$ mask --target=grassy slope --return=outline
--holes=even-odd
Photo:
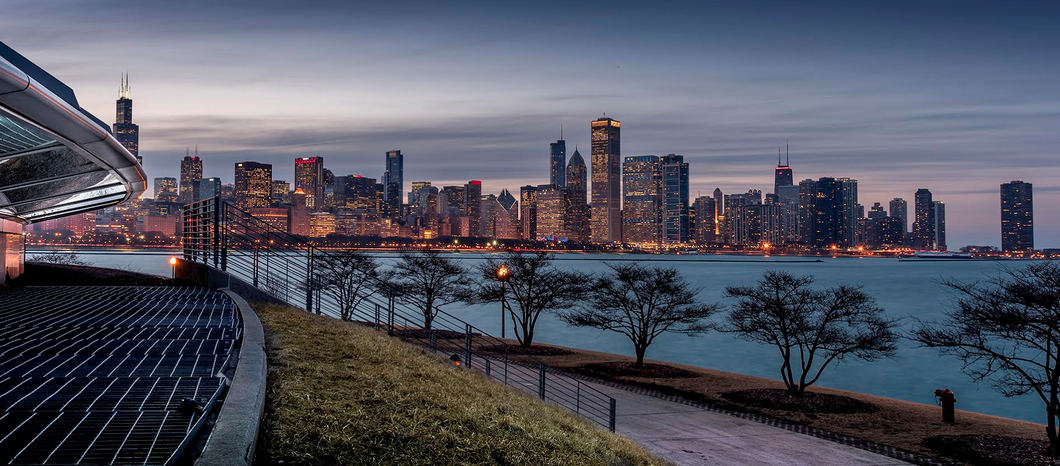
[[[266,413],[258,459],[264,463],[307,464],[429,464],[594,465],[661,464],[637,445],[556,408],[490,381],[478,374],[454,368],[419,350],[370,329],[280,306],[255,305],[268,333],[269,374]]]

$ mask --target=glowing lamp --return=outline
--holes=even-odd
[[[502,281],[506,281],[511,273],[504,263],[497,269],[496,274],[498,280]]]
[[[172,257],[169,259],[169,263],[171,266],[175,266],[177,263],[177,259],[176,257]]]

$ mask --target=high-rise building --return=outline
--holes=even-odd
[[[563,241],[568,239],[567,227],[568,223],[567,215],[569,211],[569,198],[565,189],[556,185],[551,184],[536,186],[536,239],[551,241]]]
[[[482,186],[481,181],[475,180],[471,180],[465,186],[465,198],[464,203],[466,207],[465,214],[468,218],[469,226],[468,237],[478,237],[482,235],[481,225],[482,205]]]
[[[271,203],[272,179],[272,165],[250,161],[236,163],[234,176],[235,184],[234,196],[236,207],[245,210],[258,207],[269,207]]]
[[[842,197],[843,191],[841,182],[832,177],[823,177],[816,181],[816,189],[813,206],[811,223],[812,247],[819,249],[827,249],[842,246],[844,242],[844,235],[842,215],[843,202]]]
[[[735,244],[741,246],[762,247],[768,245],[774,245],[780,242],[782,230],[780,224],[779,205],[758,203],[745,205],[739,208],[737,212],[729,212],[735,219],[736,230]]]
[[[193,202],[200,198],[197,191],[198,183],[202,178],[202,162],[198,155],[196,147],[194,156],[186,149],[186,156],[181,160],[178,200],[185,203]]]
[[[537,219],[537,186],[528,185],[520,188],[520,210],[521,238],[528,240],[535,240],[537,237],[536,223]]]
[[[200,180],[198,190],[199,200],[204,200],[220,196],[222,193],[222,183],[220,177],[211,177]]]
[[[928,189],[922,188],[916,191],[914,199],[914,214],[913,229],[911,237],[912,245],[915,249],[926,250],[930,250],[934,249],[935,233],[934,205],[931,192]]]
[[[301,188],[306,195],[307,206],[314,209],[320,209],[323,205],[325,185],[323,162],[323,157],[315,156],[317,157],[304,157],[296,158],[294,167],[295,179],[295,189]]]
[[[576,148],[567,165],[566,172],[567,192],[570,204],[570,211],[568,215],[569,229],[568,233],[570,241],[581,242],[586,242],[590,240],[589,209],[587,201],[587,191],[588,183],[587,168],[581,155]]]
[[[515,198],[507,189],[503,189],[497,200],[502,210],[498,215],[495,227],[496,237],[502,239],[520,239],[519,204]]]
[[[908,202],[902,198],[894,198],[889,203],[889,216],[898,218],[902,221],[903,229],[907,235],[909,231],[908,214]]]
[[[138,126],[132,122],[133,118],[132,108],[133,102],[130,96],[130,89],[128,81],[128,75],[124,75],[119,90],[119,97],[116,103],[116,118],[113,128],[115,139],[134,156],[138,162],[142,163],[142,157],[138,155]]]
[[[816,181],[812,179],[804,179],[798,185],[799,189],[798,194],[798,242],[806,246],[814,246],[814,206],[816,201],[817,187]]]
[[[624,242],[643,245],[657,245],[661,243],[662,227],[662,209],[661,166],[659,157],[653,155],[625,157],[623,165],[623,196],[622,229]]]
[[[868,213],[867,218],[876,220],[888,217],[887,212],[880,202],[874,202]]]
[[[1032,184],[1017,180],[1009,183],[1001,184],[1000,192],[1001,198],[1001,238],[1002,250],[1007,253],[1020,253],[1034,251],[1033,206]]]
[[[386,169],[382,180],[384,187],[385,215],[391,218],[395,218],[400,215],[402,208],[402,203],[401,194],[403,191],[403,156],[400,150],[391,150],[386,153]]]
[[[714,244],[716,241],[716,233],[715,216],[717,211],[714,198],[709,196],[701,196],[695,199],[693,206],[695,220],[694,239],[697,244]]]
[[[670,154],[660,158],[662,209],[662,241],[669,243],[683,243],[689,241],[689,200],[690,196],[689,181],[689,164],[683,160],[681,155]]]
[[[775,171],[774,193],[779,195],[781,187],[793,185],[793,171],[790,165],[790,152],[787,161],[783,164],[781,164],[779,148],[778,150],[778,164]]]
[[[271,195],[273,204],[279,205],[291,203],[290,195],[291,191],[290,183],[284,180],[273,180],[272,184]]]
[[[555,185],[561,188],[566,187],[566,150],[565,141],[562,136],[562,129],[560,139],[555,142],[550,144],[550,184]]]
[[[373,178],[369,178],[357,175],[335,177],[336,190],[334,188],[335,206],[350,210],[356,213],[370,213],[375,214],[380,213],[383,208],[383,186]]]
[[[621,123],[617,120],[604,117],[591,122],[591,192],[591,240],[595,242],[622,242],[622,221],[621,162],[620,137]]]
[[[713,196],[715,203],[715,213],[714,217],[715,221],[715,229],[716,241],[722,233],[724,218],[724,196],[723,192],[720,188],[716,188],[713,192]]]
[[[159,177],[154,179],[154,192],[153,196],[156,201],[173,202],[177,200],[178,196],[178,188],[177,179],[170,177]]]
[[[465,186],[444,186],[442,190],[445,206],[451,216],[460,216],[465,215],[466,208],[465,199]]]
[[[942,201],[933,201],[932,207],[933,209],[934,234],[933,239],[933,249],[940,251],[947,251],[945,205]]]
[[[839,219],[839,232],[841,239],[840,246],[845,247],[852,247],[857,246],[859,240],[858,235],[858,218],[863,217],[859,209],[857,181],[849,178],[836,178],[840,190]]]

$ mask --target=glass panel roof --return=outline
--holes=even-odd
[[[36,128],[18,123],[4,112],[0,111],[0,157],[7,155],[53,144],[56,142],[53,138]]]

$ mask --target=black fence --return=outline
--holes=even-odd
[[[615,399],[580,381],[547,365],[518,346],[490,335],[443,310],[437,309],[429,329],[423,327],[424,315],[419,309],[401,302],[383,281],[372,286],[373,291],[348,313],[347,319],[424,347],[468,368],[480,371],[498,381],[559,405],[613,431],[615,427]],[[229,203],[213,198],[185,205],[183,213],[184,258],[221,269],[286,303],[319,314],[341,318],[340,306],[327,289],[314,288],[321,261],[340,253],[320,249],[264,219],[256,217]]]

